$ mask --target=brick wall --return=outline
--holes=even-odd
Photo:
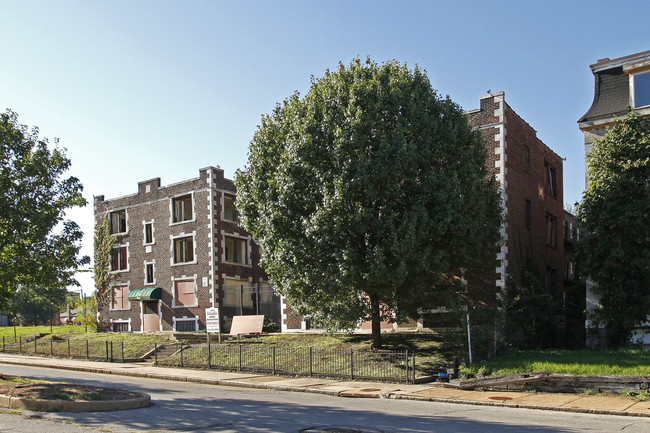
[[[223,219],[223,199],[226,194],[234,196],[235,188],[232,181],[224,178],[222,169],[211,167],[200,170],[198,178],[162,187],[158,178],[138,183],[138,194],[107,200],[102,196],[95,197],[95,221],[98,225],[106,215],[114,211],[125,210],[127,218],[127,232],[120,236],[119,244],[127,246],[128,256],[128,268],[115,274],[114,285],[127,285],[130,291],[138,289],[158,287],[162,288],[162,299],[159,305],[161,331],[179,330],[179,320],[191,325],[197,330],[205,330],[205,308],[222,306],[225,277],[241,280],[247,287],[266,280],[266,276],[259,267],[259,250],[248,234],[235,222]],[[109,305],[100,312],[102,320],[110,322],[128,322],[130,331],[142,331],[143,306],[140,301],[131,301],[124,309],[114,310]],[[248,258],[246,265],[225,261],[224,244],[226,235],[247,240]],[[172,221],[172,202],[174,198],[186,195],[192,196],[192,219],[176,223]],[[181,264],[174,263],[174,239],[191,236],[193,240],[193,261]],[[183,307],[175,299],[175,284],[179,281],[189,281],[195,286],[196,303]],[[238,309],[223,307],[221,311],[221,329],[227,331],[233,314],[239,314]],[[148,245],[144,243],[144,224],[152,224],[154,242]],[[154,283],[147,283],[145,279],[146,263],[154,264]],[[254,307],[245,309],[244,314],[252,314],[256,311]]]

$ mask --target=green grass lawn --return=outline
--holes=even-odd
[[[479,376],[499,376],[535,372],[544,372],[575,375],[621,375],[644,376],[650,375],[650,351],[634,350],[620,350],[585,349],[581,350],[549,350],[527,351],[515,351],[462,369],[461,373],[468,377]]]

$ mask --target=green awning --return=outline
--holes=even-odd
[[[139,301],[160,300],[162,297],[162,288],[145,288],[143,289],[138,289],[130,291],[128,297],[128,301]]]

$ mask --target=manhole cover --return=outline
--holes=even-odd
[[[513,399],[511,398],[513,397],[499,396],[492,396],[488,398],[492,400],[505,401]]]

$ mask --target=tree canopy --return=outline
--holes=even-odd
[[[580,259],[584,273],[592,278],[597,285],[593,289],[600,297],[600,306],[591,314],[594,322],[606,328],[608,345],[616,347],[628,344],[634,327],[642,325],[650,313],[650,120],[631,115],[612,126],[603,138],[594,142],[588,158],[588,178],[589,184],[579,208],[579,216],[582,221],[585,234],[579,246]]]
[[[462,109],[448,98],[438,97],[423,70],[392,61],[380,65],[356,59],[319,79],[312,78],[311,88],[303,99],[297,92],[276,106],[272,114],[264,116],[250,144],[248,165],[236,174],[237,202],[243,224],[263,249],[263,264],[277,290],[286,296],[297,312],[341,328],[358,325],[359,320],[373,320],[374,347],[380,346],[379,327],[381,319],[402,320],[407,317],[416,318],[423,309],[439,306],[451,287],[459,284],[459,270],[493,266],[501,219],[497,186],[486,168],[487,152],[478,133],[469,127]]]
[[[50,151],[48,139],[40,139],[38,129],[34,127],[29,132],[25,125],[18,124],[18,115],[8,110],[0,116],[0,307],[5,306],[19,287],[38,287],[59,288],[77,284],[74,275],[78,267],[89,262],[89,258],[79,256],[82,233],[77,224],[64,218],[65,209],[85,205],[80,181],[74,177],[61,178],[71,164],[63,150],[56,146]]]

